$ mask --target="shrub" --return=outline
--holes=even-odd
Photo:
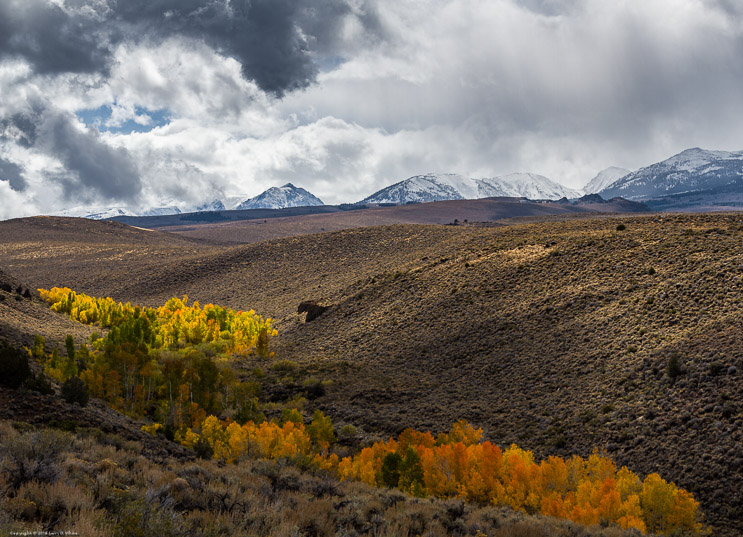
[[[55,482],[61,473],[61,469],[58,463],[61,452],[67,449],[71,441],[70,435],[54,429],[49,429],[40,431],[24,433],[12,438],[8,439],[2,449],[6,456],[5,466],[5,472],[12,487],[16,489],[24,483],[35,481],[50,483]]]
[[[306,394],[308,398],[312,400],[322,396],[326,394],[325,386],[319,379],[309,378],[303,383]]]
[[[624,231],[626,228],[627,227],[623,224],[619,224],[616,226],[616,230],[619,231]]]
[[[194,449],[197,457],[204,459],[209,459],[213,458],[214,453],[213,449],[206,438],[200,436],[198,440],[194,445]]]
[[[343,426],[340,430],[340,436],[344,438],[352,438],[356,437],[357,433],[357,429],[353,425],[349,424]]]
[[[27,354],[17,348],[0,343],[0,371],[2,371],[2,375],[0,375],[0,384],[12,388],[19,388],[31,375],[31,371],[28,362]]]
[[[89,395],[87,386],[79,377],[71,377],[64,382],[61,390],[62,396],[67,403],[76,403],[82,407],[86,406],[89,400]]]
[[[289,373],[294,371],[300,367],[298,363],[293,361],[284,359],[276,362],[271,366],[271,369],[279,373]]]
[[[667,364],[667,373],[669,377],[672,381],[682,374],[683,374],[683,370],[681,364],[680,358],[678,353],[674,352],[671,355]]]

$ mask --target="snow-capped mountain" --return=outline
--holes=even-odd
[[[562,186],[542,176],[528,173],[518,173],[498,177],[474,179],[455,174],[430,174],[414,176],[385,188],[358,202],[362,204],[371,203],[383,203],[402,204],[464,199],[476,199],[488,197],[526,197],[532,199],[559,199],[563,197],[574,198],[580,196],[579,192]]]
[[[237,210],[252,209],[280,209],[292,207],[314,206],[325,205],[321,200],[306,190],[295,186],[291,182],[279,187],[272,187],[255,197],[244,201],[236,207]]]
[[[707,192],[730,191],[743,192],[743,152],[711,151],[694,148],[684,151],[664,161],[642,168],[623,177],[600,192],[602,197],[607,198],[618,196],[633,200],[657,198],[666,196],[696,192]]]
[[[618,167],[610,167],[601,171],[592,179],[586,184],[583,190],[586,194],[595,194],[607,188],[618,180],[630,173],[632,171]]]
[[[174,206],[166,206],[162,207],[154,207],[139,211],[135,211],[125,207],[76,207],[52,213],[55,216],[60,216],[84,218],[95,220],[104,220],[121,216],[161,216],[166,215],[181,214],[180,208]]]
[[[204,203],[195,207],[193,212],[197,212],[220,211],[225,210],[225,205],[222,200],[216,199],[209,202]]]
[[[478,192],[478,185],[471,179],[455,174],[425,174],[427,175],[414,176],[385,188],[360,201],[359,203],[388,203],[395,204],[418,203],[468,198],[472,199],[481,197]]]
[[[137,216],[135,213],[127,208],[121,207],[74,207],[53,213],[52,216],[59,216],[85,218],[97,220],[102,220],[119,216]]]
[[[161,216],[195,212],[206,212],[227,210],[264,208],[277,209],[290,207],[313,206],[325,204],[306,190],[289,183],[281,187],[270,188],[258,196],[247,200],[245,196],[235,196],[216,199],[198,204],[179,204],[173,199],[161,200],[162,206],[139,209],[127,207],[93,207],[79,206],[52,213],[55,216],[79,217],[100,220],[123,216]]]
[[[177,214],[181,214],[182,212],[178,207],[173,205],[157,207],[148,208],[138,213],[138,216],[161,216]]]
[[[504,196],[509,197],[525,197],[532,200],[547,199],[575,198],[581,195],[580,191],[565,187],[543,176],[530,173],[515,173],[507,175],[476,180],[481,186],[482,197]]]

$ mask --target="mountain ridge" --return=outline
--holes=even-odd
[[[258,209],[280,209],[297,207],[316,206],[324,205],[324,202],[302,187],[297,187],[291,183],[287,183],[279,187],[272,187],[255,197],[244,201],[237,206],[235,210]]]
[[[530,199],[546,199],[557,200],[564,197],[575,198],[580,196],[580,192],[563,186],[541,175],[529,173],[517,173],[489,178],[475,179],[452,173],[438,174],[434,172],[422,175],[416,175],[383,188],[361,200],[357,204],[384,204],[388,203],[400,205],[411,203],[423,203],[439,201],[488,198],[493,197],[524,197]]]
[[[612,185],[615,182],[631,172],[631,170],[615,166],[611,166],[601,171],[584,186],[583,190],[585,194],[596,194]]]
[[[619,196],[633,200],[643,200],[699,192],[707,192],[713,195],[732,190],[743,192],[743,151],[734,152],[705,150],[698,148],[689,148],[665,160],[639,169],[626,175],[599,192],[605,198]]]

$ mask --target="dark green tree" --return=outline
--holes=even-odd
[[[31,371],[29,366],[27,353],[12,346],[0,342],[0,384],[12,388],[19,388],[31,375]]]
[[[87,386],[79,377],[71,377],[63,383],[61,391],[63,399],[71,404],[76,403],[82,407],[86,406],[89,400],[89,395]]]
[[[400,481],[400,469],[402,461],[402,457],[396,452],[392,452],[387,454],[383,459],[380,474],[381,485],[387,487],[392,488],[397,487]]]

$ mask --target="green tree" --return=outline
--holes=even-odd
[[[412,493],[413,495],[420,496],[424,494],[424,489],[423,485],[424,475],[420,457],[412,446],[408,446],[404,456],[401,459],[399,467],[400,471],[400,476],[398,484],[399,488],[405,491]]]
[[[328,449],[329,445],[336,440],[331,418],[324,415],[319,409],[314,412],[311,424],[307,427],[307,431],[314,444],[324,450]]]
[[[77,367],[75,360],[75,346],[73,336],[68,334],[66,337],[65,343],[67,358],[64,365],[63,372],[64,378],[67,379],[72,377],[77,376],[78,372]]]
[[[301,412],[294,408],[284,408],[282,412],[281,423],[292,422],[296,424],[303,424],[304,420]]]
[[[387,453],[383,459],[379,478],[380,476],[381,485],[391,488],[397,487],[400,481],[400,467],[402,463],[402,457],[397,452]]]
[[[89,400],[89,395],[87,386],[79,377],[71,377],[63,383],[61,391],[63,399],[71,404],[76,403],[82,407],[86,406]]]
[[[0,384],[12,388],[19,388],[31,375],[27,354],[23,351],[14,347],[0,343]]]

